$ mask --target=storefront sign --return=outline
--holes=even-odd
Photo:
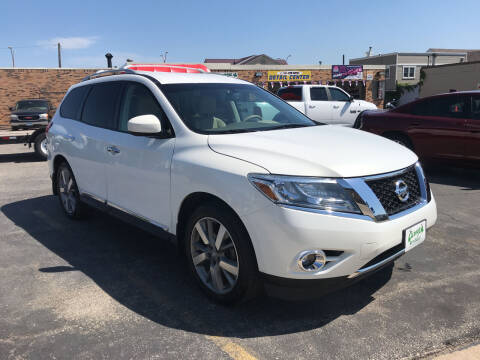
[[[300,81],[311,81],[312,77],[311,75],[311,71],[268,71],[268,81],[280,82],[282,81],[286,82],[293,81],[291,82]]]
[[[361,65],[332,65],[332,79],[337,79],[358,80],[362,80],[363,78],[363,66]]]

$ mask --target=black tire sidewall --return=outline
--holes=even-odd
[[[258,290],[258,270],[254,252],[247,232],[240,220],[232,211],[221,204],[213,202],[198,207],[192,214],[188,220],[184,237],[184,245],[188,266],[191,273],[194,277],[202,290],[206,293],[209,298],[219,303],[226,304],[231,304],[241,302],[251,298],[255,296]],[[197,221],[205,217],[209,217],[217,220],[225,226],[230,234],[235,246],[237,253],[239,265],[239,275],[235,286],[228,294],[216,294],[205,285],[197,274],[191,255],[191,235],[194,227]]]

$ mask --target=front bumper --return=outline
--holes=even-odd
[[[435,200],[432,195],[431,201],[401,216],[389,220],[378,222],[361,219],[322,214],[283,207],[272,203],[261,211],[241,218],[249,232],[257,257],[258,268],[261,273],[279,278],[305,280],[349,277],[354,278],[359,270],[370,261],[388,250],[397,247],[400,252],[403,239],[403,230],[425,219],[429,228],[435,224],[437,216]],[[318,250],[342,252],[334,261],[330,262],[321,270],[314,272],[305,272],[298,267],[297,260],[298,254],[310,250]]]
[[[30,121],[20,120],[10,120],[10,125],[13,127],[32,128],[37,128],[44,127],[48,125],[48,120],[34,120]]]

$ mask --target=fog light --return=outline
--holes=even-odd
[[[321,250],[313,250],[307,251],[301,253],[298,258],[298,265],[302,270],[307,271],[317,271],[321,269],[325,266],[326,262],[326,257],[325,253]]]

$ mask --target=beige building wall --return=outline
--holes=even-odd
[[[447,65],[432,67],[426,67],[422,69],[425,71],[426,76],[424,83],[420,90],[420,97],[424,97],[448,92],[452,89],[458,91],[475,90],[480,89],[480,60],[479,62],[465,63]]]

